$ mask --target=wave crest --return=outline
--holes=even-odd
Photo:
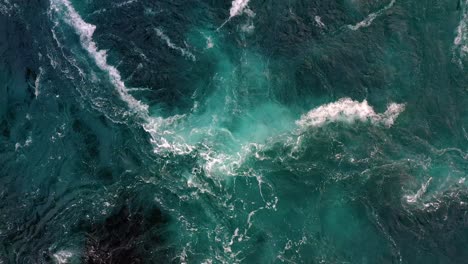
[[[366,122],[364,121],[369,121],[374,124],[382,124],[388,127],[391,127],[398,116],[405,109],[405,105],[403,104],[392,103],[388,105],[387,110],[383,113],[377,114],[365,99],[361,102],[355,101],[349,98],[343,98],[335,102],[323,105],[310,111],[301,117],[296,123],[299,127],[319,127],[328,124],[328,123],[339,122],[353,123],[357,121]]]

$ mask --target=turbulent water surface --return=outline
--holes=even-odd
[[[356,263],[466,263],[468,259],[468,115],[468,0],[329,0],[220,1],[207,0],[0,0],[0,263]]]

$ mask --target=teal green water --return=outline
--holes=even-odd
[[[468,2],[464,0],[422,1],[379,0],[287,1],[217,1],[195,0],[148,1],[0,0],[0,263],[418,263],[464,263],[468,261],[468,189],[465,180],[468,175]]]

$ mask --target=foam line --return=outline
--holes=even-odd
[[[432,180],[432,177],[430,177],[426,182],[422,184],[420,189],[415,193],[417,194],[411,195],[407,195],[406,198],[407,202],[410,203],[414,203],[426,193],[428,187]]]
[[[355,31],[363,27],[367,27],[371,25],[374,20],[379,16],[383,14],[386,10],[390,9],[395,4],[396,0],[392,0],[389,4],[382,9],[376,12],[369,14],[365,19],[358,23],[354,25],[348,25],[348,28]]]
[[[39,73],[37,77],[36,76],[35,85],[35,97],[37,98],[40,93],[40,89],[39,91],[41,79],[44,72],[43,68],[41,67],[39,67]]]
[[[107,55],[105,50],[99,50],[93,39],[93,36],[96,26],[85,22],[72,5],[69,0],[51,0],[51,9],[58,13],[62,12],[64,21],[76,31],[80,38],[81,45],[94,60],[97,66],[102,70],[107,73],[110,80],[115,87],[120,96],[129,106],[133,110],[141,114],[147,115],[148,111],[148,106],[139,101],[129,94],[119,72],[115,67],[108,64],[107,61]]]
[[[454,48],[458,49],[459,47],[459,53],[460,57],[466,56],[465,55],[468,51],[468,24],[467,26],[468,20],[468,0],[464,3],[462,10],[462,15],[459,24],[456,29],[457,34],[453,42],[454,44]]]
[[[169,152],[181,154],[192,152],[192,146],[188,145],[181,139],[174,135],[172,131],[168,131],[165,127],[171,124],[174,120],[178,120],[182,116],[173,116],[165,119],[160,117],[153,117],[148,113],[149,106],[139,101],[130,94],[130,90],[126,87],[118,70],[114,66],[107,64],[107,55],[105,50],[98,50],[97,45],[93,40],[93,36],[96,26],[85,22],[74,8],[69,0],[51,0],[50,5],[50,9],[59,16],[59,19],[63,21],[74,29],[80,38],[81,46],[87,51],[89,55],[100,69],[107,74],[111,83],[112,83],[122,100],[127,103],[128,107],[142,119],[142,127],[151,135],[151,141],[155,147],[155,152]],[[58,21],[55,23],[58,25]]]
[[[166,45],[170,48],[178,51],[185,57],[191,59],[192,61],[196,61],[196,57],[189,51],[180,47],[176,46],[170,39],[161,29],[157,28],[155,30],[159,38],[165,41]]]

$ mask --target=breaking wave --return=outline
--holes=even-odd
[[[301,117],[302,118],[295,123],[301,127],[318,127],[323,126],[329,123],[338,122],[353,123],[357,121],[363,122],[368,121],[374,124],[383,124],[388,127],[391,127],[400,113],[404,111],[405,105],[403,104],[391,103],[385,112],[380,114],[376,113],[366,100],[361,102],[355,101],[349,98],[343,98],[335,102],[327,104],[314,109]]]

